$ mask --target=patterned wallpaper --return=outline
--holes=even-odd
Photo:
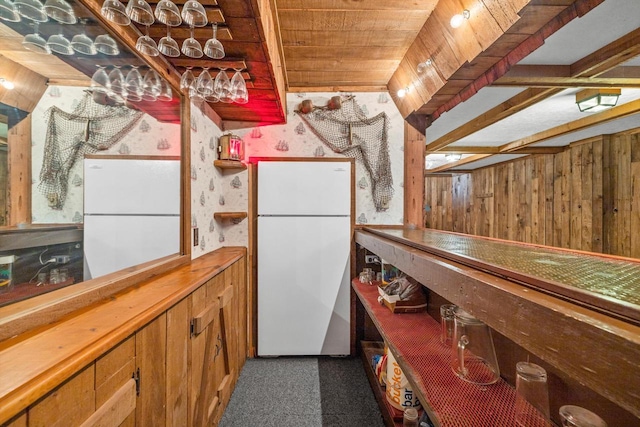
[[[196,106],[192,104],[191,154],[192,158],[192,220],[192,227],[197,226],[200,241],[192,250],[193,259],[223,246],[248,246],[248,228],[246,219],[238,224],[216,222],[213,218],[213,213],[223,211],[246,211],[248,207],[248,172],[220,171],[213,167],[213,162],[216,158],[218,138],[223,132],[205,116]],[[393,181],[393,196],[387,211],[377,212],[373,202],[370,176],[360,161],[356,163],[356,223],[363,224],[401,225],[403,221],[403,205],[404,121],[387,93],[356,93],[354,98],[369,118],[383,112],[388,116],[388,141]],[[335,153],[308,129],[306,125],[294,111],[303,100],[310,98],[315,106],[324,106],[335,93],[321,93],[305,94],[287,94],[287,124],[255,127],[247,123],[235,123],[232,132],[245,140],[245,159],[252,157],[341,157],[341,154]]]
[[[40,175],[44,154],[47,129],[47,110],[54,105],[68,112],[73,111],[84,95],[84,87],[49,86],[47,90],[32,113],[32,223],[37,224],[50,223],[54,224],[67,223],[81,223],[83,208],[83,171],[81,162],[74,165],[69,175],[69,182],[67,198],[61,210],[49,208],[47,199],[39,189]],[[132,130],[119,142],[109,149],[95,154],[116,154],[175,156],[180,156],[180,126],[176,124],[160,123],[152,117],[145,114]]]
[[[191,178],[192,212],[191,225],[198,228],[199,241],[192,248],[192,257],[195,258],[223,246],[248,246],[247,219],[236,224],[229,221],[218,221],[213,218],[214,212],[248,211],[248,171],[219,170],[212,165],[216,158],[218,138],[223,132],[202,113],[197,106],[192,105],[191,130]],[[354,93],[356,101],[369,118],[383,112],[388,116],[388,141],[394,192],[387,211],[377,212],[372,201],[370,176],[360,162],[356,162],[356,222],[360,224],[381,224],[390,225],[403,224],[403,119],[387,93]],[[315,106],[324,106],[335,93],[322,93],[304,94],[287,94],[287,124],[256,127],[251,124],[236,123],[233,132],[244,139],[247,157],[339,157],[343,155],[334,152],[317,137],[294,111],[304,99],[311,99]],[[33,147],[33,223],[69,223],[82,221],[83,170],[80,163],[71,170],[69,190],[66,202],[61,210],[52,210],[38,188],[40,170],[42,166],[46,132],[45,112],[54,104],[66,111],[72,111],[84,94],[83,88],[50,86],[33,113],[32,143]],[[122,141],[101,154],[180,155],[180,126],[173,124],[165,124],[145,115]]]
[[[196,105],[191,103],[191,228],[198,228],[199,242],[194,245],[192,232],[192,259],[224,246],[248,246],[248,228],[246,219],[237,224],[227,221],[215,221],[213,214],[217,212],[248,212],[248,171],[220,170],[214,167],[213,163],[217,158],[217,151],[218,139],[222,132]]]

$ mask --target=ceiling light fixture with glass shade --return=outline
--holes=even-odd
[[[576,103],[581,112],[598,112],[613,107],[617,104],[619,96],[621,95],[621,89],[617,88],[597,88],[595,89],[588,89],[582,90],[576,93]]]

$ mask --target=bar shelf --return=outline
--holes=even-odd
[[[502,379],[490,386],[481,386],[465,382],[454,374],[449,364],[451,349],[440,342],[440,327],[437,321],[426,313],[412,313],[394,314],[387,308],[377,302],[378,293],[377,286],[361,283],[356,278],[351,283],[356,294],[375,326],[395,357],[432,421],[437,426],[515,426],[515,409],[516,391]]]
[[[247,165],[241,162],[242,161],[232,160],[214,160],[214,165],[216,168],[223,169],[233,169],[242,170],[247,169]]]

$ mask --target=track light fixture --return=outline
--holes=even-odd
[[[15,86],[14,83],[4,78],[0,78],[0,86],[1,84],[4,88],[9,90],[14,89]]]
[[[450,21],[450,23],[451,27],[456,28],[460,27],[464,21],[464,20],[468,20],[470,17],[470,11],[466,9],[460,14],[457,14],[452,17]]]

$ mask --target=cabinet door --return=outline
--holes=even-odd
[[[191,297],[187,297],[167,311],[167,350],[166,371],[167,375],[166,408],[166,426],[190,426],[189,417],[188,392],[189,387],[188,380],[188,359],[190,336],[191,306]]]
[[[110,418],[110,425],[118,425],[122,427],[135,427],[136,386],[133,379],[135,372],[135,338],[132,336],[116,346],[96,360],[95,367],[96,413],[105,412]]]
[[[193,331],[191,339],[191,369],[189,373],[190,393],[190,411],[193,426],[201,426],[208,425],[212,414],[217,410],[219,400],[217,394],[214,367],[217,363],[220,348],[219,319],[220,306],[218,299],[210,297],[216,290],[222,286],[222,275],[218,275],[196,290],[192,295]]]
[[[79,426],[95,412],[95,393],[94,389],[95,365],[92,363],[77,373],[33,405],[28,412],[28,426],[33,427],[70,427]]]
[[[247,305],[246,268],[245,260],[244,258],[236,262],[225,271],[225,281],[228,286],[232,286],[234,290],[234,297],[232,302],[233,318],[233,325],[232,327],[235,338],[236,355],[235,372],[239,373],[243,366],[247,356],[248,309]],[[234,377],[234,385],[236,379]]]
[[[139,374],[139,393],[136,405],[136,426],[164,426],[166,418],[165,413],[166,379],[166,359],[167,317],[165,312],[135,334],[136,354],[136,370]]]
[[[3,427],[27,427],[27,415],[26,411],[25,411],[20,414],[14,417],[5,424],[3,424]]]

